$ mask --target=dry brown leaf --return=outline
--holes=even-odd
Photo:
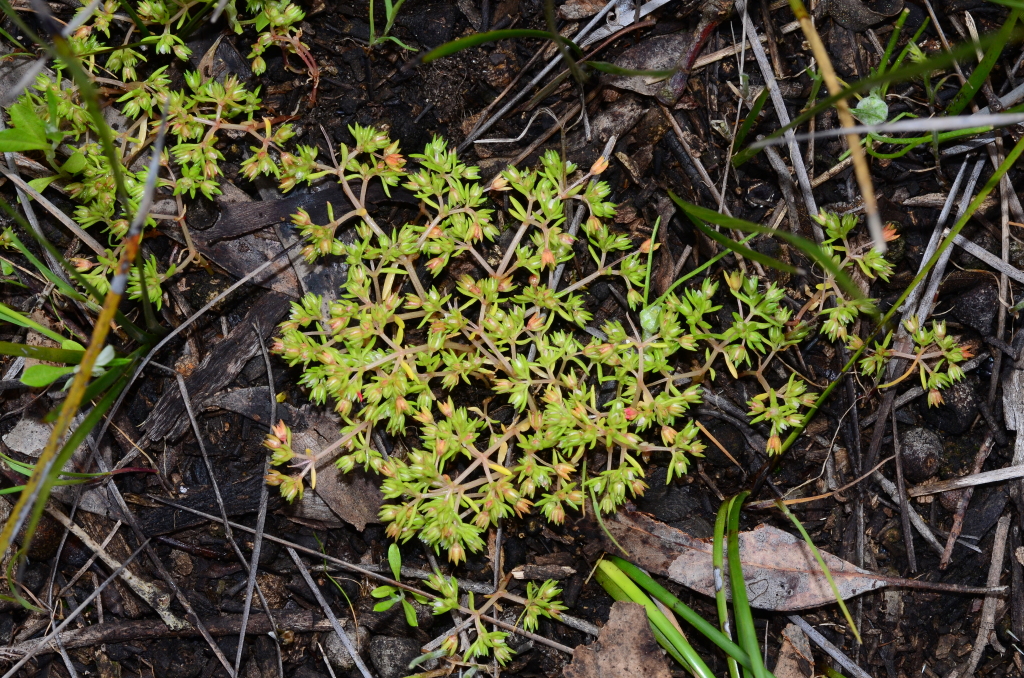
[[[752,607],[777,611],[797,611],[835,603],[835,597],[811,550],[802,539],[769,525],[759,525],[753,530],[739,534],[739,548],[748,597]],[[715,594],[711,540],[697,538],[634,510],[621,510],[605,522],[608,530],[629,554],[629,560],[652,573],[667,577],[709,597]],[[824,551],[820,551],[843,599],[888,586],[981,593],[985,590],[883,576],[867,571]],[[729,594],[728,563],[721,575]],[[618,551],[614,546],[608,545],[609,552]]]
[[[575,649],[572,662],[564,669],[563,678],[671,678],[672,674],[667,658],[655,640],[648,621],[645,608],[641,605],[626,601],[618,601],[613,604],[608,622],[601,630],[598,639],[590,645],[580,645]]]
[[[793,624],[788,624],[782,632],[782,643],[776,664],[773,672],[776,678],[811,678],[814,674],[814,663],[809,642],[806,635],[801,628]]]

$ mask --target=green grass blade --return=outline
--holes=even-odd
[[[696,228],[709,238],[731,251],[745,258],[771,267],[787,273],[798,274],[803,273],[800,269],[779,260],[746,247],[726,236],[711,229],[700,219],[692,215],[689,215]]]
[[[946,110],[946,114],[952,116],[959,115],[967,106],[981,88],[997,61],[1012,35],[1022,9],[1013,9],[989,46],[983,58]]]
[[[582,85],[587,80],[579,66],[570,54],[565,41],[561,39],[556,39],[555,43],[559,53],[567,65],[570,72],[578,84]],[[553,0],[544,0],[543,5],[543,11],[548,30],[552,36],[559,36]]]
[[[737,132],[734,144],[734,148],[741,147],[748,134],[756,123],[759,115],[770,95],[770,91],[766,86],[754,101],[749,112]]]
[[[648,618],[655,627],[660,630],[685,659],[694,675],[698,678],[715,678],[713,674],[699,655],[673,625],[664,614],[643,591],[609,560],[605,559],[598,563],[597,570],[610,578],[629,599],[644,606],[647,612]]]
[[[858,643],[862,643],[858,629],[840,593],[832,575],[820,552],[799,520],[782,501],[776,499],[776,505],[794,524],[801,534],[805,542],[812,551],[827,580],[840,607]]]
[[[446,57],[468,48],[474,47],[491,42],[510,39],[537,38],[547,40],[555,39],[562,44],[566,43],[580,53],[579,49],[575,44],[556,34],[553,36],[550,32],[530,29],[507,29],[475,34],[445,43],[425,54],[421,58],[421,63],[428,63],[439,58]]]
[[[90,284],[88,280],[64,258],[63,254],[46,239],[39,234],[0,196],[0,208],[15,220],[18,226],[33,236],[39,245],[51,253],[64,270],[96,300],[102,300],[104,296]],[[91,300],[84,296],[55,274],[30,251],[15,234],[11,233],[10,237],[12,245],[49,281],[64,295],[89,306],[91,310],[97,311],[99,307]],[[115,315],[118,325],[137,342],[150,344],[156,337],[152,334],[148,333],[139,328],[118,309]]]
[[[131,3],[127,0],[119,0],[120,5],[130,17],[134,23],[137,29],[143,37],[148,37],[152,34],[150,32],[135,10]]]
[[[650,287],[650,283],[652,264],[655,245],[660,224],[661,217],[658,216],[652,230],[652,234],[650,240],[650,247],[648,251],[644,288],[644,308],[648,308],[648,303]]]
[[[722,214],[701,206],[692,204],[682,200],[673,193],[669,193],[673,200],[688,216],[713,223],[725,228],[774,236],[797,248],[817,264],[834,276],[838,285],[853,299],[864,299],[863,293],[846,273],[837,266],[833,258],[825,253],[816,243],[786,231],[767,228],[742,219]]]
[[[47,477],[43,479],[38,496],[32,506],[32,510],[24,530],[25,537],[21,547],[12,563],[20,561],[26,554],[39,521],[44,510],[53,487],[58,484],[63,467],[86,438],[101,421],[103,417],[128,383],[128,378],[124,377],[104,395],[103,399],[85,416],[79,426],[68,436],[56,457]]]
[[[751,672],[755,678],[767,678],[768,674],[758,642],[742,570],[742,566],[739,553],[739,521],[742,505],[749,493],[743,492],[731,499],[728,521],[728,547],[729,573],[734,613],[740,647],[744,648],[751,660]]]
[[[633,564],[616,556],[607,557],[632,580],[652,596],[668,607],[696,630],[721,649],[731,658],[743,665],[749,667],[750,661],[747,653],[722,632]]]
[[[910,13],[909,9],[905,8],[900,14],[896,22],[892,33],[886,47],[879,65],[878,75],[884,75],[885,71],[888,67],[893,52],[897,44],[904,24]]]
[[[717,515],[713,535],[713,544],[712,561],[715,591],[716,608],[718,613],[721,631],[726,636],[731,639],[732,635],[730,628],[729,615],[724,583],[724,561],[725,533],[729,510],[732,500],[722,502]],[[730,656],[728,664],[729,673],[731,678],[739,678],[739,672],[736,663],[736,658]],[[753,669],[748,656],[743,666],[747,669]]]
[[[664,302],[667,297],[680,285],[690,279],[698,275],[716,263],[730,252],[728,250],[723,250],[707,261],[689,273],[679,278],[655,301],[653,305],[658,305]],[[749,243],[757,234],[753,234],[738,242],[742,244]]]
[[[631,555],[615,538],[607,528],[603,520],[594,489],[592,486],[590,490],[591,498],[591,503],[594,514],[599,526],[607,537],[624,555],[629,556]]]
[[[606,574],[599,568],[595,570],[594,577],[605,590],[613,600],[620,601],[635,602]],[[653,634],[660,645],[681,665],[692,671],[690,666],[667,637],[649,620],[649,624]]]
[[[984,186],[976,195],[964,213],[941,242],[933,255],[877,324],[875,330],[865,340],[862,346],[852,354],[840,374],[846,374],[855,366],[866,348],[881,328],[888,327],[894,316],[904,303],[910,294],[925,278],[945,251],[999,183],[1001,179],[1017,161],[1024,152],[1024,137],[1010,151],[1003,162],[989,178]],[[800,424],[794,428],[784,442],[776,460],[782,459],[782,455],[796,440],[834,389],[843,380],[838,378],[831,381],[818,397],[813,405],[804,416]]]
[[[30,358],[50,362],[62,363],[68,365],[75,365],[80,363],[85,351],[71,350],[6,342],[0,342],[0,355]]]
[[[955,62],[973,58],[975,54],[975,44],[963,44],[955,47],[950,51],[911,65],[892,69],[883,74],[862,79],[850,85],[839,92],[820,101],[800,114],[787,125],[765,137],[765,140],[781,137],[787,132],[800,126],[821,112],[831,107],[841,99],[849,99],[855,94],[860,94],[890,83],[908,81],[926,74],[946,68]],[[732,160],[733,165],[738,167],[759,153],[761,149],[748,147],[734,156]],[[979,41],[983,49],[992,44],[994,36],[983,36]],[[1020,40],[1021,32],[1018,28],[1010,38],[1015,42]]]
[[[2,303],[0,303],[0,320],[5,321],[23,327],[31,329],[61,344],[67,339],[47,327],[36,322]]]

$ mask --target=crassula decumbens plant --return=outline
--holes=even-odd
[[[817,397],[797,373],[769,382],[767,368],[773,357],[807,338],[814,328],[783,303],[785,290],[734,270],[724,275],[726,295],[718,295],[719,281],[708,278],[683,291],[646,304],[650,240],[638,244],[609,227],[615,208],[606,199],[611,189],[597,178],[608,166],[602,158],[585,172],[552,151],[545,154],[537,170],[506,169],[487,186],[478,184],[478,169],[464,165],[440,138],[430,142],[411,168],[385,132],[354,127],[354,146],[340,146],[337,175],[354,208],[319,226],[303,211],[292,218],[306,239],[304,257],[344,256],[349,267],[345,287],[335,302],[310,294],[294,305],[272,350],[303,370],[301,382],[315,403],[330,403],[343,421],[339,439],[322,451],[293,450],[288,426],[277,424],[267,440],[275,467],[266,479],[289,500],[301,497],[306,482],[315,487],[315,464],[331,455],[344,473],[358,466],[380,473],[386,503],[379,512],[390,536],[404,541],[416,536],[458,562],[484,546],[483,533],[502,518],[536,512],[559,524],[589,496],[600,511],[609,512],[646,489],[644,462],[656,454],[668,463],[668,480],[686,473],[690,459],[703,453],[698,426],[685,415],[720,369],[758,384],[762,392],[748,401],[752,422],[769,426],[768,453],[781,451],[781,433],[798,425]],[[368,212],[362,198],[371,181],[411,189],[428,213],[416,223],[384,224]],[[640,322],[612,320],[593,328],[582,292],[600,278],[622,287]],[[406,454],[387,455],[373,443],[378,429],[415,444]],[[480,274],[446,275],[455,259],[471,262]],[[559,266],[576,258],[574,280],[559,284]],[[459,390],[469,383],[490,395],[472,402]],[[502,249],[495,246],[500,222],[513,232]],[[355,243],[343,244],[338,229],[355,225]],[[727,298],[732,322],[720,321],[718,298]],[[504,193],[509,207],[503,222],[495,214]],[[580,234],[569,232],[579,209]],[[857,251],[843,265],[864,257]]]

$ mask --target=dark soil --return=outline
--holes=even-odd
[[[422,65],[391,42],[369,52],[366,2],[309,2],[302,32],[322,71],[315,107],[306,75],[290,72],[273,49],[260,84],[267,115],[294,115],[300,144],[347,143],[349,124],[387,126],[405,153],[416,152],[435,134],[460,144],[485,109],[543,47],[537,40],[505,40]],[[142,533],[122,525],[110,550],[123,559],[146,537],[201,619],[222,621],[218,645],[233,661],[246,574],[226,540],[223,525],[161,504],[156,497],[218,515],[207,469],[172,377],[151,367],[132,390],[97,449],[112,464],[143,449],[128,465],[158,472],[120,474],[114,479]],[[593,138],[587,141],[580,123],[533,149],[519,165],[535,163],[541,151],[565,144],[571,159],[586,167],[601,151],[610,131],[619,137],[607,175],[620,211],[616,227],[642,241],[658,216],[670,213],[667,191],[704,206],[718,206],[696,171],[695,157],[720,187],[730,145],[717,124],[736,120],[737,60],[730,56],[695,71],[675,113],[692,156],[684,149],[653,99],[605,85],[597,75],[583,86]],[[977,487],[963,518],[962,539],[947,570],[939,570],[939,554],[914,531],[917,571],[910,569],[899,507],[870,479],[837,495],[793,507],[818,547],[875,572],[969,586],[986,585],[996,524],[1002,514],[1014,519],[1000,581],[1013,587],[998,603],[995,634],[975,673],[984,676],[1021,675],[1020,639],[1024,638],[1023,506],[1019,480]],[[249,527],[256,522],[266,452],[267,390],[259,390],[247,405],[217,405],[216,395],[267,385],[267,373],[251,326],[257,322],[268,338],[287,310],[289,295],[267,282],[243,289],[218,306],[155,357],[187,377],[200,427],[229,517]],[[899,436],[915,435],[902,464],[908,484],[967,475],[990,429],[997,439],[982,471],[1011,465],[1015,434],[1004,425],[1003,386],[1015,364],[1016,315],[999,324],[998,274],[967,252],[956,249],[934,314],[987,361],[946,392],[944,406],[928,409],[923,396],[896,411]],[[873,676],[942,678],[963,667],[975,643],[983,604],[979,597],[898,589],[864,595],[850,603],[865,643],[857,646],[836,606],[806,612],[805,619]],[[845,487],[893,452],[891,428],[872,460],[868,450],[876,424],[857,430],[883,399],[866,381],[847,377],[752,499],[772,499],[772,488],[811,497]],[[202,637],[156,637],[152,610],[118,581],[72,627],[105,623],[121,631],[103,642],[66,650],[79,675],[190,678],[226,674]],[[654,460],[639,509],[698,537],[710,537],[720,498],[749,488],[767,460],[724,410],[705,404],[694,414],[743,467],[737,467],[712,444],[687,476],[665,485],[665,460]],[[944,156],[938,166],[928,145],[897,159],[871,161],[882,214],[902,236],[889,254],[897,272],[871,289],[886,311],[913,278],[963,155]],[[602,626],[613,601],[590,575],[597,552],[571,523],[556,528],[531,515],[503,525],[502,572],[527,564],[568,566],[575,572],[561,583],[569,614]],[[419,628],[408,627],[399,607],[374,613],[369,579],[312,573],[336,614],[365,626],[364,658],[381,678],[403,676],[409,657],[453,625],[450,618],[421,613]],[[300,625],[304,610],[320,619],[320,608],[283,546],[264,541],[258,577],[271,607],[301,627],[275,629],[282,642],[284,675],[305,678],[330,675],[321,653],[334,631]],[[489,14],[489,28],[544,28],[543,5],[536,0],[473,1],[409,0],[396,23],[394,35],[424,51],[480,29],[478,13]],[[359,529],[326,509],[301,513],[271,494],[265,532],[354,564],[382,565],[390,542],[379,523]],[[223,205],[200,199],[189,207],[189,225],[208,249],[209,267],[193,266],[171,284],[160,322],[174,327],[249,269],[232,252],[233,236],[211,242]],[[23,591],[45,604],[89,559],[88,549],[45,517],[18,578]],[[810,55],[799,32],[780,33],[793,18],[787,5],[752,2],[749,14],[760,32],[770,16],[776,72],[791,116],[798,114],[811,94]],[[733,216],[769,224],[785,195],[763,152],[729,175],[726,204]],[[841,78],[852,83],[879,62],[872,37],[886,44],[894,19],[882,19],[869,31],[851,31],[824,15],[817,22]],[[664,223],[653,278],[658,292],[714,252],[681,213]],[[76,307],[53,301],[37,278],[20,276],[25,287],[0,287],[0,302],[76,328],[91,325]],[[9,388],[0,380],[0,440],[24,420],[36,420],[62,402],[59,390]],[[822,337],[805,341],[791,366],[819,389],[840,377],[846,353]],[[554,123],[541,114],[520,142],[471,146],[464,154],[489,179]],[[598,58],[610,62],[627,49],[694,23],[671,3],[651,15],[657,22],[614,40]],[[559,676],[570,656],[520,638],[520,652],[502,672],[509,676]],[[286,398],[278,413],[300,429],[315,412],[298,382],[299,372],[273,358],[273,384]],[[50,616],[0,601],[0,646],[16,644],[42,634]],[[1007,10],[993,4],[950,2],[935,6],[949,34],[969,9],[982,34],[999,28]],[[248,634],[240,673],[247,678],[278,676],[277,656],[265,633]],[[859,192],[849,167],[813,191],[821,209],[856,210]],[[999,194],[961,233],[1001,258]],[[110,534],[120,510],[104,490],[75,519],[98,542]],[[945,543],[957,500],[926,496],[911,503]],[[837,164],[846,144],[834,137],[801,147],[812,178]],[[587,295],[596,323],[624,315],[620,291],[600,282]],[[111,573],[106,564],[94,561],[66,594],[58,619]],[[899,84],[889,112],[929,115],[920,81]],[[787,616],[759,611],[757,631],[773,664]],[[1007,47],[990,80],[996,96],[1013,89],[1019,48]],[[526,129],[533,111],[519,108],[485,133],[486,138],[516,138]],[[492,583],[493,563],[481,552],[451,572],[468,581]],[[225,178],[259,200],[257,188],[238,176],[242,145],[225,142]],[[60,654],[47,653],[29,663],[18,676],[68,676]],[[580,87],[563,85],[538,104],[563,117],[580,99]],[[545,619],[537,633],[571,648],[594,638]],[[813,279],[767,269],[766,275],[802,300]],[[751,245],[762,253],[800,264],[803,254],[766,237]],[[666,586],[710,620],[716,617],[714,602],[667,581]],[[226,33],[218,59],[244,59],[251,36]],[[717,675],[727,675],[724,657],[695,633],[687,634]],[[704,54],[731,46],[736,20],[713,31]],[[415,540],[401,547],[405,566],[430,570],[426,555]],[[793,529],[776,511],[747,512],[744,527],[766,522]],[[739,409],[751,395],[719,377],[719,393]],[[769,102],[748,139],[781,126]],[[222,26],[204,26],[191,40],[198,59]],[[43,213],[44,228],[58,247],[69,249],[73,240]],[[903,41],[928,16],[922,6],[910,3]],[[164,257],[178,244],[168,235],[147,239],[146,248]],[[141,556],[131,567],[142,577],[161,581],[153,564]],[[812,237],[798,191],[799,218],[782,224]],[[24,329],[0,324],[0,341],[24,342]],[[1010,264],[1024,266],[1017,232],[1011,229]],[[940,107],[960,89],[953,76],[937,92]],[[832,110],[817,117],[816,130],[838,126]],[[73,491],[54,500],[66,514],[76,502]],[[749,60],[750,87],[763,87],[760,70]],[[831,663],[815,647],[816,675]],[[235,532],[248,559],[253,537]],[[1020,286],[1012,282],[1004,303],[1015,304]],[[22,453],[0,442],[0,451],[24,460]],[[398,200],[393,215],[417,209]],[[5,487],[22,482],[5,468]],[[931,24],[920,39],[939,42]],[[714,273],[737,266],[731,254]],[[1002,142],[1011,147],[1020,134],[1014,129]],[[359,675],[341,662],[336,675]],[[896,480],[891,461],[880,472]],[[678,267],[687,246],[697,251]],[[277,238],[267,225],[257,236]],[[87,456],[79,470],[96,470]],[[9,182],[0,191],[13,204]],[[992,173],[986,163],[978,186]],[[14,364],[4,357],[0,376]]]

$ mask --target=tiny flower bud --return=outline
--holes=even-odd
[[[590,170],[590,174],[595,175],[599,175],[605,171],[609,165],[608,159],[603,156],[601,156],[594,162]]]

